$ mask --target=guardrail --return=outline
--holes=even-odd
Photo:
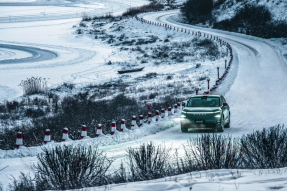
[[[135,16],[136,19],[141,22],[144,23],[161,27],[163,27],[167,30],[172,30],[189,34],[189,35],[193,35],[196,37],[202,37],[202,34],[204,38],[212,40],[219,42],[221,46],[226,46],[227,50],[227,56],[229,52],[230,58],[230,59],[227,66],[227,60],[225,60],[225,70],[221,76],[219,74],[219,68],[217,68],[218,70],[218,80],[216,80],[216,82],[209,90],[209,79],[207,79],[208,87],[208,91],[206,91],[203,93],[204,95],[208,94],[212,94],[218,87],[226,77],[230,69],[232,61],[233,61],[233,55],[232,48],[229,43],[228,43],[224,41],[219,37],[208,33],[203,33],[199,31],[191,30],[185,29],[187,28],[172,27],[171,25],[155,22],[146,20],[146,19],[141,18],[137,16]],[[197,94],[198,93],[198,89],[196,89]]]

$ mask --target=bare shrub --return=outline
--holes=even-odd
[[[39,176],[38,178],[40,182],[44,182],[48,183],[49,189],[63,190],[70,189],[77,189],[85,187],[95,186],[99,186],[107,183],[106,178],[105,180],[106,173],[111,164],[112,164],[113,160],[107,158],[105,154],[96,147],[96,148],[90,146],[88,147],[80,145],[75,147],[71,145],[66,145],[62,146],[58,146],[53,149],[43,148],[43,154],[39,154],[37,157],[39,161],[38,164],[32,167]]]
[[[165,177],[166,175],[166,169],[169,162],[171,148],[168,148],[163,145],[156,145],[152,142],[144,144],[143,144],[138,147],[140,148],[128,148],[127,151],[127,163],[129,167],[131,172],[132,178],[135,181],[144,180],[148,180]]]
[[[123,16],[133,16],[141,13],[155,11],[159,11],[163,9],[164,7],[165,6],[161,4],[156,1],[154,1],[150,3],[149,4],[137,7],[133,7],[129,8],[126,12],[123,13]]]
[[[241,153],[240,148],[238,143],[237,145],[237,140],[230,138],[232,137],[227,137],[220,135],[212,134],[205,134],[200,137],[194,138],[189,140],[187,146],[186,144],[184,148],[185,152],[185,160],[187,163],[187,165],[192,164],[191,166],[193,169],[194,163],[198,170],[219,169],[226,168],[224,169],[233,168],[241,168]]]
[[[19,86],[21,86],[23,90],[23,95],[30,95],[34,94],[41,93],[45,92],[47,87],[47,82],[46,78],[36,77],[33,77],[29,78],[25,79],[27,80],[22,80]]]
[[[287,129],[282,125],[278,125],[270,128],[265,128],[260,131],[256,131],[250,134],[245,135],[240,139],[241,147],[243,155],[243,158],[246,164],[250,168],[277,168],[286,167],[287,163]]]
[[[153,99],[157,97],[158,95],[158,93],[153,93],[149,94],[148,98],[151,99]]]
[[[11,191],[37,191],[37,189],[34,183],[33,182],[32,177],[31,179],[30,175],[25,175],[25,174],[21,172],[21,173],[18,179],[17,180],[14,176],[13,178],[13,182],[8,185],[8,190]],[[41,190],[43,189],[38,189]],[[2,190],[1,188],[0,190]]]
[[[82,21],[98,20],[105,19],[113,19],[116,17],[114,16],[109,12],[109,13],[104,14],[102,15],[90,16],[86,14],[83,14],[82,17]]]
[[[157,73],[153,72],[149,73],[148,73],[143,77],[148,78],[153,78],[157,76]]]

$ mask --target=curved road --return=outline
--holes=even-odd
[[[287,103],[286,99],[287,91],[287,68],[281,57],[276,50],[262,39],[250,37],[243,35],[210,29],[202,28],[184,24],[175,21],[170,17],[178,15],[178,11],[147,13],[140,16],[149,21],[159,22],[173,26],[205,32],[220,37],[231,44],[235,57],[230,72],[225,80],[218,89],[219,93],[223,94],[231,106],[231,129],[225,129],[223,134],[237,137],[253,131],[283,123],[287,124]],[[163,142],[168,146],[175,148],[182,148],[178,150],[181,156],[183,153],[182,144],[185,144],[189,138],[198,136],[201,133],[182,133],[180,129],[179,122],[174,127],[156,134],[147,136],[139,139],[135,141],[123,143],[118,145],[106,146],[102,148],[109,156],[113,156],[116,160],[114,166],[119,165],[120,161],[124,158],[125,150],[129,147],[134,147],[141,143],[152,141],[159,143]]]
[[[52,51],[42,49],[33,47],[22,46],[5,44],[0,44],[0,49],[3,48],[7,49],[23,51],[31,54],[32,56],[26,58],[14,59],[10,59],[0,60],[0,65],[3,64],[10,64],[25,63],[38,62],[52,59],[57,57],[58,55],[58,54]]]
[[[287,69],[286,64],[276,50],[262,39],[239,34],[216,30],[202,28],[176,22],[173,18],[180,12],[177,11],[172,11],[168,12],[160,12],[148,14],[144,14],[143,18],[147,20],[168,24],[177,27],[196,30],[218,36],[229,43],[237,55],[237,63],[233,63],[233,67],[238,63],[238,68],[237,75],[233,83],[227,92],[226,91],[218,92],[224,94],[231,106],[232,118],[232,125],[229,133],[234,132],[246,133],[254,130],[272,126],[282,123],[287,124],[287,103],[286,99],[287,91]]]

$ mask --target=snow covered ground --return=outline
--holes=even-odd
[[[219,8],[214,11],[214,15],[216,16],[217,21],[219,21],[232,18],[235,14],[237,9],[241,7],[245,4],[253,4],[264,5],[269,8],[275,20],[285,20],[287,16],[286,13],[287,6],[287,2],[283,0],[243,0],[235,2],[234,0],[226,0],[223,4],[218,7]]]
[[[213,191],[221,191],[225,190],[232,191],[241,191],[252,190],[256,191],[275,190],[287,190],[286,186],[287,180],[286,181],[287,170],[285,167],[280,169],[249,170],[236,169],[220,170],[214,170],[200,171],[184,174],[177,176],[173,176],[154,180],[137,182],[118,184],[114,184],[106,186],[90,188],[83,189],[84,191],[105,190],[110,190],[119,191],[123,190],[130,191],[140,191],[147,190],[160,191],[164,190],[185,191],[200,191],[204,190]]]
[[[233,46],[235,59],[231,69],[231,73],[217,91],[224,95],[231,107],[231,116],[232,120],[230,129],[225,130],[224,134],[229,134],[235,137],[260,129],[282,123],[286,123],[287,104],[284,96],[287,92],[287,68],[282,56],[284,49],[277,40],[273,42],[238,34],[190,26],[179,23],[170,18],[178,13],[177,11],[144,14],[144,19],[165,23],[172,25],[204,31],[222,37]],[[17,86],[22,80],[32,76],[38,76],[50,78],[50,85],[56,85],[63,81],[72,81],[76,83],[84,83],[92,80],[85,77],[89,71],[98,72],[105,60],[115,49],[106,45],[103,49],[103,44],[84,36],[79,36],[75,38],[73,25],[77,25],[81,19],[75,17],[75,12],[61,15],[57,18],[53,16],[43,21],[39,20],[41,12],[34,11],[32,18],[28,12],[20,16],[32,22],[17,22],[20,20],[8,20],[7,13],[0,21],[0,43],[21,46],[32,47],[54,52],[59,56],[52,59],[34,63],[18,63],[0,64],[0,91],[1,99],[12,99],[22,94]],[[155,188],[165,190],[190,190],[191,185],[193,190],[197,189],[204,190],[241,190],[255,190],[278,189],[284,190],[284,180],[285,169],[278,171],[274,170],[240,171],[241,177],[234,179],[229,170],[208,171],[207,176],[205,172],[193,173],[192,177],[188,174],[175,177],[152,181],[126,184],[122,185],[113,185],[113,189],[145,190]],[[164,142],[169,146],[180,149],[189,137],[199,134],[182,134],[176,120],[174,126],[158,133],[139,138],[134,141],[129,141],[113,145],[104,145],[100,147],[110,156],[116,159],[114,166],[118,165],[123,158],[126,148],[132,146],[134,147],[143,142],[152,141],[159,143]],[[29,164],[37,161],[35,154],[30,157],[26,155],[21,159],[21,149],[7,159],[0,159],[1,167],[7,166],[0,174],[0,180],[6,187],[10,180],[8,175],[18,176],[20,172],[30,172]],[[9,59],[31,57],[28,53],[5,48],[1,50],[2,60]],[[104,13],[111,10],[119,12],[130,6],[128,2],[116,1],[117,8],[109,6],[115,2],[109,1],[106,10],[105,8],[97,10],[97,14]],[[139,5],[145,3],[144,1],[133,1],[131,5]],[[35,1],[19,1],[17,3],[35,3]],[[5,155],[12,151],[0,151]],[[279,53],[273,46],[281,49]],[[81,4],[79,11],[84,10]],[[2,3],[0,9],[5,9]],[[269,43],[273,43],[272,47]]]
[[[0,63],[1,76],[0,77],[0,92],[6,92],[7,89],[11,90],[9,94],[1,93],[0,100],[13,99],[21,95],[22,91],[18,85],[22,80],[32,76],[39,76],[49,78],[50,85],[56,85],[64,81],[73,81],[77,79],[78,84],[83,81],[80,76],[80,73],[96,68],[100,69],[105,57],[106,57],[114,50],[108,46],[103,49],[103,45],[85,37],[81,37],[75,38],[73,25],[79,25],[81,14],[76,15],[77,11],[81,13],[91,4],[97,3],[94,1],[77,1],[73,3],[69,1],[48,1],[26,2],[24,4],[19,1],[21,3],[16,3],[12,8],[12,12],[9,12],[11,5],[7,6],[7,2],[1,3],[0,8],[1,12],[0,17],[0,44],[19,46],[15,49],[0,48],[1,51],[0,60],[6,59],[7,64]],[[114,1],[105,1],[105,6],[103,9],[101,2],[97,2],[98,6],[90,8],[87,14],[96,15],[101,15],[110,12],[117,14],[124,11],[129,7],[143,4],[147,2],[141,0],[130,2],[119,0]],[[23,49],[31,49],[31,47],[40,49],[45,52],[52,52],[58,56],[51,59],[39,61],[34,63],[30,62],[26,63],[17,63],[10,59],[27,57],[29,53]],[[48,3],[47,10],[52,11],[51,17],[47,17],[43,20],[40,12],[43,11],[43,6],[40,10],[36,8],[39,3]],[[69,11],[62,13],[59,9],[65,9],[69,9]],[[35,11],[22,11],[31,8]],[[21,55],[20,52],[15,53],[18,49],[22,50]],[[12,18],[10,23],[8,15]],[[26,22],[17,22],[22,21],[24,18]],[[15,17],[19,17],[19,19],[14,20]],[[93,81],[89,78],[89,82]],[[63,4],[56,3],[63,2]]]

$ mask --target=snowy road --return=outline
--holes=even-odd
[[[231,129],[225,132],[240,134],[250,132],[257,129],[260,129],[282,123],[286,124],[287,120],[286,116],[287,112],[287,104],[285,96],[287,92],[286,86],[287,84],[287,67],[279,53],[268,43],[262,39],[243,35],[215,30],[196,27],[176,22],[172,18],[179,13],[176,11],[171,11],[169,12],[161,12],[150,14],[146,14],[143,18],[151,21],[155,21],[168,24],[176,27],[180,27],[188,29],[192,29],[218,36],[230,43],[236,55],[235,64],[234,68],[238,63],[238,68],[236,77],[229,89],[222,87],[218,92],[224,94],[231,107],[232,122]]]

